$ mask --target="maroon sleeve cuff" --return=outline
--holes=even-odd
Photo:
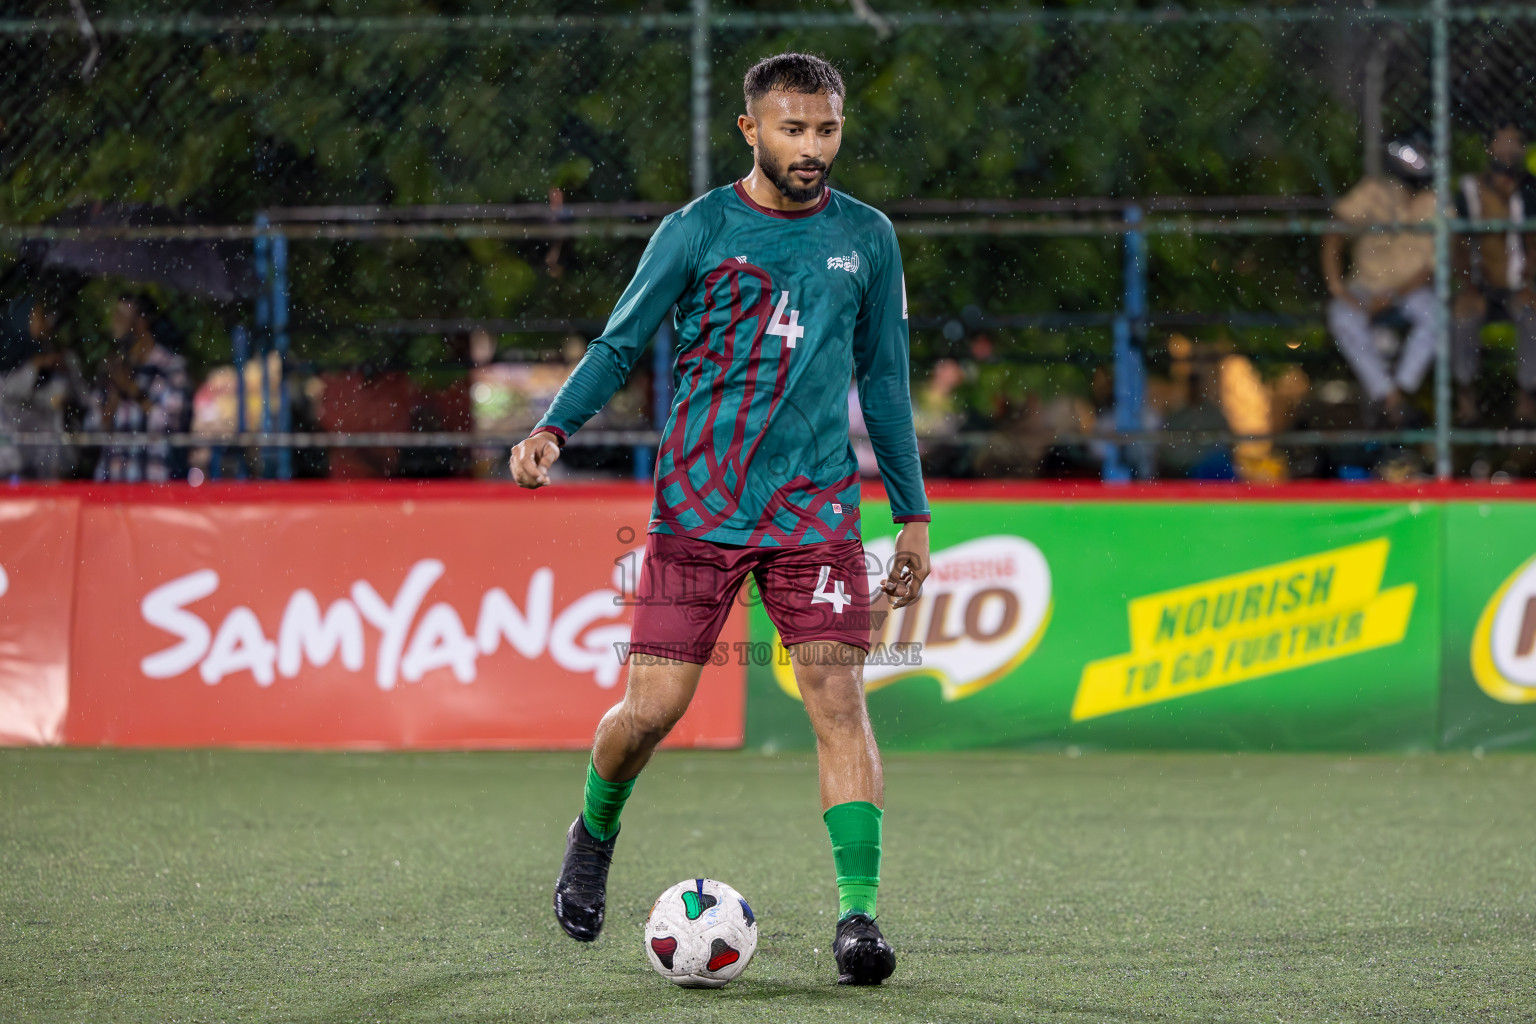
[[[545,426],[536,428],[530,435],[530,437],[537,433],[544,432],[552,434],[555,438],[558,444],[562,449],[566,444],[569,438],[564,431],[557,427],[545,425]]]
[[[917,513],[919,514],[897,515],[893,515],[893,522],[899,524],[911,522],[931,522],[931,514],[927,513]]]

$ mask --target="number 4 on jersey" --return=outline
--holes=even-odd
[[[830,576],[830,566],[820,566],[816,587],[812,595],[811,603],[828,603],[832,604],[836,613],[840,614],[845,606],[852,603],[852,599],[846,591],[842,581],[832,581],[833,589],[828,592],[827,587]]]
[[[798,310],[787,309],[789,301],[787,289],[782,291],[770,324],[766,329],[766,334],[784,337],[787,348],[795,348],[797,340],[804,336],[804,328],[798,324]]]

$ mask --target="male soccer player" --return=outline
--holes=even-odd
[[[555,916],[571,938],[592,942],[603,925],[607,877],[624,803],[653,750],[685,712],[743,579],[750,571],[787,649],[816,736],[821,798],[834,856],[840,909],[833,949],[841,984],[878,984],[894,971],[895,955],[875,923],[883,800],[882,767],[863,699],[862,665],[869,644],[872,597],[860,537],[857,462],[849,440],[847,387],[853,377],[896,522],[903,525],[878,597],[897,609],[915,600],[928,569],[928,515],[913,427],[904,282],[895,233],[885,216],[826,185],[842,135],[844,84],[834,67],[813,55],[783,54],[755,64],[744,77],[746,111],[737,122],[756,159],[748,177],[708,193],[662,221],[600,338],[594,341],[532,434],[512,451],[512,472],[521,486],[541,487],[568,436],[612,398],[669,309],[677,307],[676,395],[658,452],[654,506],[637,591],[626,693],[599,724],[587,776],[584,809],[572,824],[554,898]]]

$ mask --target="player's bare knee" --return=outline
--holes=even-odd
[[[819,741],[828,742],[852,736],[862,736],[867,728],[867,715],[863,704],[848,702],[820,708],[817,713],[811,716],[813,731]]]
[[[646,746],[654,746],[667,736],[686,710],[686,703],[678,705],[673,702],[646,699],[627,706],[626,713],[631,735]]]
[[[799,684],[813,728],[819,737],[864,730],[867,716],[863,695],[861,674],[853,671],[804,673]]]
[[[838,670],[804,671],[796,673],[797,683],[803,694],[808,692],[823,701],[846,700],[861,693],[862,689],[862,673],[852,669],[845,668]]]

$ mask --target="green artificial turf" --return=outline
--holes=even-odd
[[[1314,756],[946,754],[889,757],[882,921],[901,958],[896,976],[881,989],[836,989],[829,949],[837,898],[810,758],[691,753],[662,754],[638,784],[620,835],[606,932],[595,946],[579,946],[560,934],[550,912],[551,883],[583,788],[583,755],[327,753],[0,751],[0,1021],[1068,1021],[1529,1021],[1536,1017],[1536,762],[1530,756]],[[760,918],[760,950],[742,979],[721,991],[678,990],[650,972],[640,946],[644,917],[665,886],[697,874],[721,878],[747,894]]]

